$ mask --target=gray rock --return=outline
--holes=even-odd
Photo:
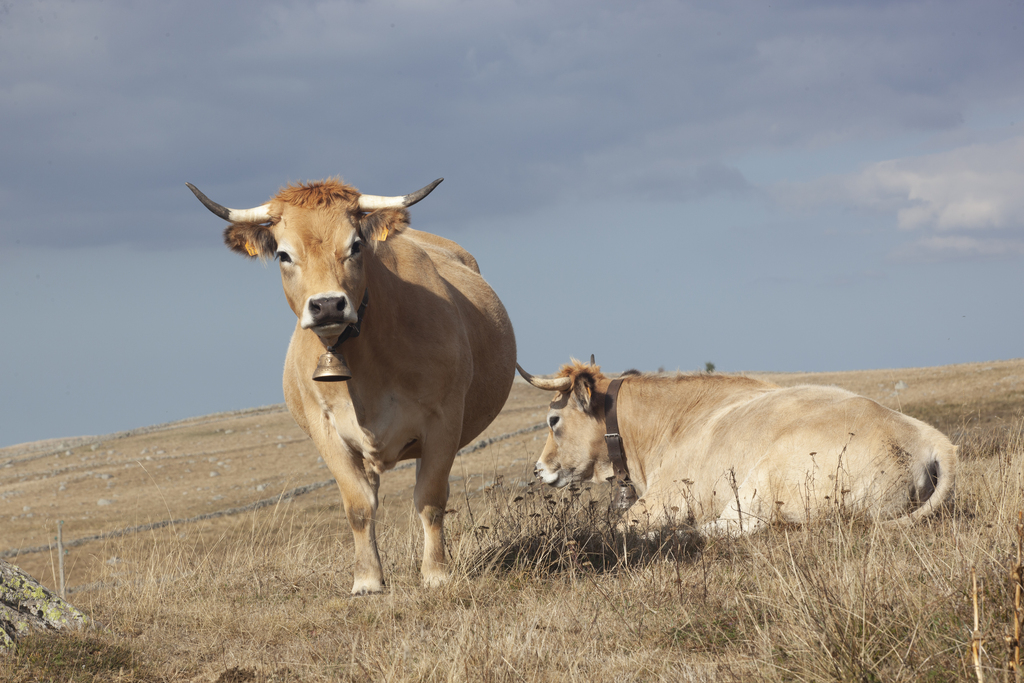
[[[0,651],[11,648],[17,639],[37,630],[63,631],[83,628],[89,624],[88,618],[78,610],[15,566],[0,559]]]

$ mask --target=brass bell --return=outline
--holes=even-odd
[[[343,358],[329,351],[320,356],[318,363],[312,377],[313,381],[326,382],[346,381],[351,378],[351,373]]]

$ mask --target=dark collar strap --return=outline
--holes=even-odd
[[[605,437],[610,459],[614,469],[615,477],[620,483],[630,483],[629,473],[625,460],[625,456],[617,419],[617,395],[623,378],[617,378],[612,380],[605,395],[605,412],[606,432]]]
[[[631,481],[626,463],[622,439],[619,430],[617,416],[617,395],[623,378],[618,378],[611,381],[605,396],[605,413],[606,431],[605,438],[610,460],[613,466],[614,476],[609,477],[609,481],[615,480],[612,484],[611,504],[614,509],[625,510],[629,508],[637,501],[637,494]]]

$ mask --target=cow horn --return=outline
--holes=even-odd
[[[372,211],[384,208],[389,208],[408,207],[418,202],[424,198],[439,184],[443,181],[443,177],[438,179],[417,191],[408,195],[392,197],[388,197],[362,194],[359,198],[359,209],[363,211]]]
[[[570,387],[573,380],[569,377],[561,377],[550,379],[538,378],[533,376],[527,372],[516,362],[516,366],[519,372],[528,383],[537,388],[550,391],[567,391]]]
[[[224,207],[214,202],[191,183],[185,183],[205,207],[219,217],[234,223],[264,223],[270,220],[269,204],[265,204],[249,209],[232,209]]]

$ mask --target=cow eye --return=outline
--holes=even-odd
[[[352,243],[351,247],[351,251],[350,256],[354,256],[360,253],[361,249],[361,241],[357,240]]]
[[[291,257],[286,252],[282,251],[278,251],[276,255],[281,263],[288,263],[292,262]]]

